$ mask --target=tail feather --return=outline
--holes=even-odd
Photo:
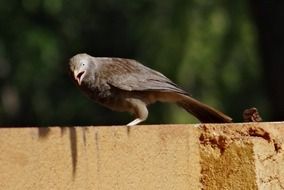
[[[180,106],[184,108],[185,110],[189,112],[197,118],[200,122],[205,123],[230,123],[232,122],[232,118],[213,108],[200,102],[197,100],[188,96],[184,96],[184,98],[176,103]]]

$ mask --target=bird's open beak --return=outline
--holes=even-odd
[[[83,76],[85,73],[85,71],[81,71],[79,72],[74,72],[74,77],[76,81],[77,81],[79,85],[81,85],[83,77]]]

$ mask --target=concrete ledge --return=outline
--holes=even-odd
[[[10,190],[41,189],[122,189],[161,189],[165,190],[202,189],[284,189],[284,156],[283,152],[284,132],[284,123],[262,123],[214,125],[208,124],[186,125],[170,125],[140,126],[132,127],[129,132],[125,126],[107,127],[72,127],[26,128],[0,128],[0,189]]]

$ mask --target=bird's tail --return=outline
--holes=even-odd
[[[204,104],[193,98],[188,96],[184,96],[184,98],[176,103],[190,113],[196,117],[200,122],[205,123],[230,123],[232,122],[232,118],[213,108],[209,106]]]

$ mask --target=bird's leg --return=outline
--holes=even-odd
[[[142,101],[138,99],[129,99],[128,101],[130,104],[133,110],[132,111],[134,114],[136,118],[137,119],[135,119],[131,122],[126,125],[128,126],[133,126],[138,124],[146,120],[148,116],[148,111],[145,103]]]

